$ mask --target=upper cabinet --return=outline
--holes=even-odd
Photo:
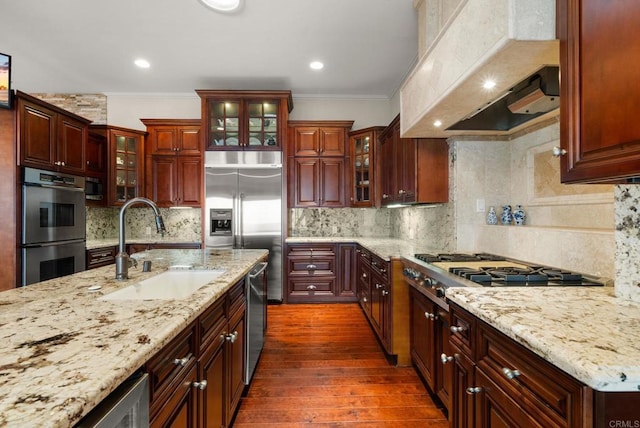
[[[376,150],[379,135],[385,127],[372,127],[352,132],[349,135],[350,164],[351,182],[351,192],[350,201],[352,207],[372,207],[380,204],[377,189],[379,189],[376,168],[377,164],[376,159],[377,155]]]
[[[135,197],[142,196],[144,187],[143,186],[144,138],[147,132],[107,125],[91,125],[91,133],[101,135],[107,139],[108,180],[107,185],[107,202],[109,206],[117,206]]]
[[[282,150],[285,144],[287,129],[288,116],[293,107],[291,91],[234,91],[196,90],[202,101],[202,113],[205,150]]]
[[[400,116],[397,116],[380,136],[379,159],[380,183],[382,191],[381,200],[381,205],[400,204],[433,203],[448,202],[448,146],[445,139],[433,138],[400,138]]]
[[[154,200],[159,207],[200,207],[204,182],[202,162],[202,154],[201,121],[197,119],[141,119],[147,127],[148,134],[145,145],[145,172],[146,196]]]
[[[287,150],[289,207],[328,207],[335,208],[349,206],[346,199],[350,181],[346,169],[349,160],[348,141],[348,133],[354,121],[289,121],[289,140]]]
[[[17,120],[19,156],[20,165],[81,175],[85,173],[85,148],[88,137],[88,126],[90,121],[24,93],[17,91]]]
[[[640,1],[613,2],[605,0],[559,0],[557,4],[558,28],[562,79],[561,90],[560,136],[561,140],[561,181],[565,183],[614,181],[623,182],[640,176],[640,122],[637,117],[640,104],[640,91],[632,89],[640,77],[640,36],[637,18],[640,14]]]

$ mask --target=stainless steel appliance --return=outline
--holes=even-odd
[[[75,426],[78,428],[140,428],[149,426],[149,376],[145,373],[137,373],[122,384],[86,416]]]
[[[22,237],[21,241],[22,269],[22,286],[85,270],[85,181],[83,177],[24,167],[23,174],[22,197]]]
[[[246,321],[247,328],[246,355],[246,361],[245,384],[249,385],[254,372],[264,345],[267,313],[266,312],[267,299],[266,274],[268,263],[259,263],[249,272],[245,281],[247,302]]]
[[[282,182],[282,153],[273,151],[206,151],[205,156],[206,198],[204,217],[204,240],[206,248],[225,248],[268,249],[269,253],[267,274],[268,282],[268,300],[273,301],[282,301],[282,225],[283,219]]]

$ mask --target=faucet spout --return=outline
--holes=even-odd
[[[130,258],[126,251],[125,236],[125,213],[129,206],[136,204],[143,203],[148,205],[154,210],[157,232],[162,234],[166,231],[162,217],[156,204],[152,200],[141,197],[136,197],[125,202],[120,209],[119,218],[119,251],[116,257],[115,263],[116,267],[116,279],[121,280],[128,279],[128,270]]]

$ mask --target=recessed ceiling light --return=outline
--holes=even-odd
[[[141,59],[136,59],[134,62],[135,65],[140,68],[148,68],[150,67],[150,63],[147,60],[143,59],[139,58]]]
[[[435,120],[437,121],[434,121],[433,125],[436,127],[440,127],[442,124],[443,123],[439,120]]]
[[[318,61],[314,61],[309,64],[309,65],[311,69],[317,70],[321,70],[324,66],[324,65],[322,62]]]
[[[210,8],[220,12],[224,12],[228,13],[233,12],[239,9],[241,5],[241,0],[200,0],[204,5]]]
[[[486,79],[483,84],[483,88],[488,89],[493,89],[496,85],[496,84],[495,80],[491,79]]]

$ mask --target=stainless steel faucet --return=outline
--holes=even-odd
[[[139,203],[144,203],[150,206],[154,211],[156,218],[156,222],[157,232],[161,234],[166,231],[161,215],[157,206],[152,200],[141,197],[136,197],[125,202],[120,209],[119,218],[119,251],[115,258],[116,272],[116,280],[123,280],[128,279],[128,269],[130,262],[130,258],[126,251],[125,240],[125,211],[130,206]]]

